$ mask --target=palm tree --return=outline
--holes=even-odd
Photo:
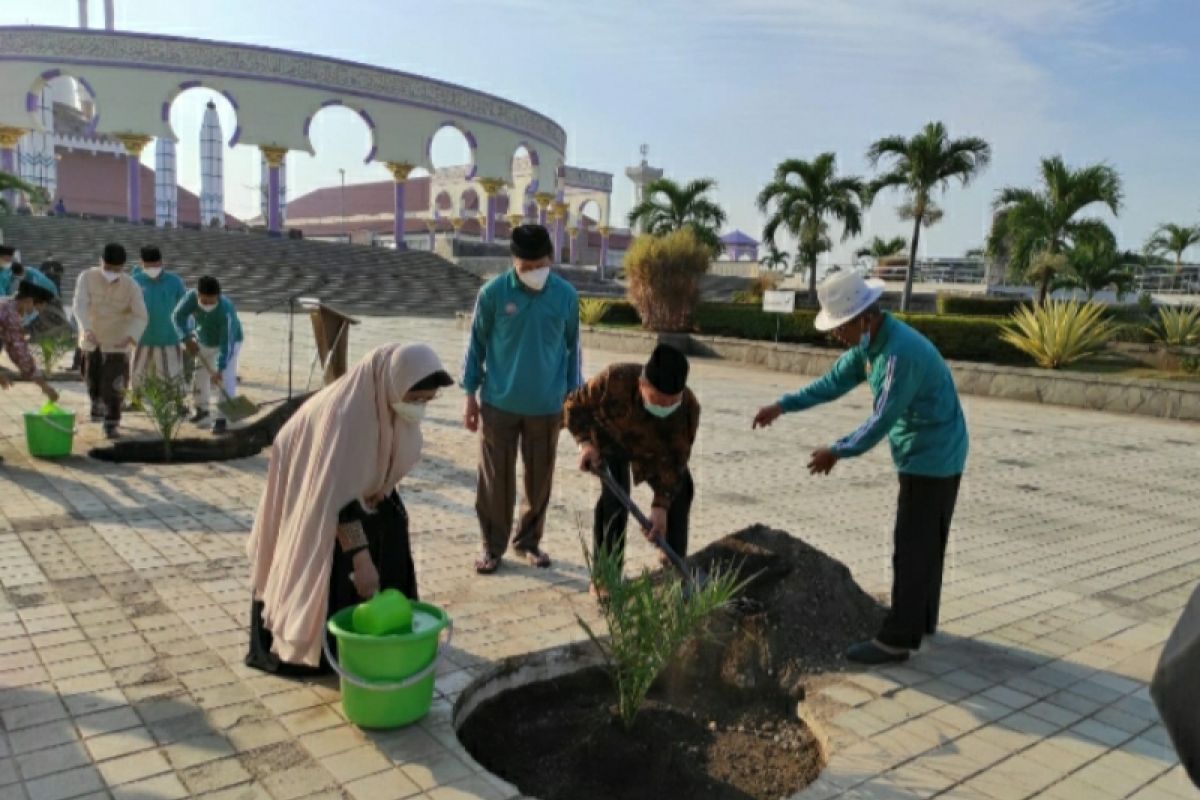
[[[769,247],[768,252],[760,259],[760,263],[765,269],[776,270],[786,268],[789,262],[789,258],[786,252],[781,251],[772,245]]]
[[[19,192],[31,195],[36,194],[39,188],[25,182],[15,175],[4,171],[0,171],[0,213],[6,213],[11,210],[9,202],[4,196],[12,192]]]
[[[776,167],[774,179],[763,188],[757,198],[758,207],[768,218],[763,231],[764,240],[774,247],[776,233],[782,228],[797,240],[796,264],[809,270],[809,298],[816,297],[816,267],[820,254],[832,248],[832,242],[828,234],[828,220],[842,223],[842,242],[860,232],[862,212],[868,193],[865,183],[858,177],[837,175],[835,154],[827,151],[811,161],[787,159]]]
[[[726,213],[705,195],[717,185],[713,179],[699,179],[682,186],[670,179],[662,178],[649,183],[645,188],[644,199],[629,212],[628,219],[629,224],[655,236],[663,235],[690,225],[699,240],[710,248],[715,256],[721,249],[719,231],[726,219]]]
[[[1089,301],[1097,292],[1112,286],[1116,291],[1118,299],[1132,287],[1133,273],[1125,264],[1111,231],[1098,229],[1093,232],[1080,236],[1066,254],[1065,268],[1053,278],[1053,288],[1083,289]]]
[[[907,247],[907,240],[903,237],[894,237],[885,241],[876,235],[868,245],[856,251],[856,257],[883,258],[899,254]]]
[[[988,240],[988,253],[995,256],[1006,253],[1010,271],[1038,283],[1038,303],[1044,302],[1055,273],[1067,267],[1066,252],[1075,241],[1112,235],[1104,223],[1096,218],[1076,219],[1079,212],[1095,203],[1104,203],[1115,215],[1119,212],[1122,195],[1121,179],[1115,169],[1105,163],[1074,169],[1067,166],[1059,155],[1041,160],[1042,186],[1040,190],[1009,187],[1000,191],[994,204],[997,211]]]
[[[1183,253],[1194,245],[1200,244],[1200,226],[1189,227],[1170,223],[1164,223],[1158,227],[1146,245],[1146,251],[1151,254],[1161,255],[1169,252],[1175,256],[1175,272],[1177,276],[1182,270]]]
[[[963,187],[967,185],[990,163],[991,147],[983,138],[971,137],[951,140],[943,123],[931,121],[916,135],[909,139],[897,135],[878,139],[867,151],[867,158],[873,167],[885,156],[891,160],[890,169],[871,183],[871,196],[882,189],[894,187],[907,192],[907,202],[900,208],[901,218],[913,220],[913,232],[910,245],[909,267],[907,271],[901,309],[909,309],[921,228],[933,225],[941,218],[942,212],[932,201],[931,194],[936,188],[944,192],[952,179],[957,179]]]

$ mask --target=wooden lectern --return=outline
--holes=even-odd
[[[324,385],[329,385],[345,374],[348,368],[348,343],[350,326],[359,324],[359,321],[340,311],[319,301],[315,298],[301,298],[301,305],[309,311],[316,341],[318,357],[324,368]]]

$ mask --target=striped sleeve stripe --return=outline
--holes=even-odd
[[[872,414],[858,429],[838,443],[839,446],[852,447],[876,424],[886,408],[889,399],[894,377],[896,356],[888,357],[883,384]]]

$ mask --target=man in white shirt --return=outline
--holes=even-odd
[[[149,320],[141,289],[124,270],[126,255],[124,247],[112,242],[105,246],[100,266],[84,271],[79,277],[75,291],[73,308],[80,334],[80,346],[84,353],[84,373],[92,406],[91,413],[93,422],[103,420],[106,437],[117,439],[128,369],[130,348],[136,345]]]

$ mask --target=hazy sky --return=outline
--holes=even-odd
[[[206,0],[202,3],[117,0],[117,28],[261,44],[352,59],[453,81],[525,103],[562,123],[568,134],[567,163],[614,172],[614,212],[623,214],[631,206],[632,188],[622,170],[637,160],[639,144],[649,143],[651,161],[679,180],[710,175],[720,183],[717,195],[733,226],[759,236],[762,224],[753,199],[780,159],[836,151],[842,172],[866,174],[865,147],[881,135],[914,133],[927,120],[943,119],[953,135],[981,135],[993,143],[993,165],[975,185],[944,197],[945,219],[922,236],[930,255],[956,255],[982,242],[997,187],[1033,184],[1039,157],[1060,152],[1072,165],[1103,160],[1116,165],[1125,179],[1126,205],[1114,226],[1122,245],[1138,248],[1159,221],[1200,221],[1200,2],[1193,0],[610,0],[591,4],[544,0],[291,0]],[[362,164],[366,133],[350,113],[334,111],[317,118],[313,135],[319,156],[290,156],[289,195],[336,183],[343,167],[349,182],[384,178],[382,167]],[[193,188],[198,184],[195,139],[205,92],[196,89],[179,101],[171,116],[180,137],[180,181]],[[227,161],[227,199],[234,214],[257,213],[257,152],[237,147]],[[0,2],[0,23],[76,24],[76,0],[44,0],[39,4]],[[893,212],[900,198],[886,194],[870,213],[865,236],[909,233]],[[102,2],[93,0],[91,24],[102,24]],[[855,242],[834,252],[841,258]]]

